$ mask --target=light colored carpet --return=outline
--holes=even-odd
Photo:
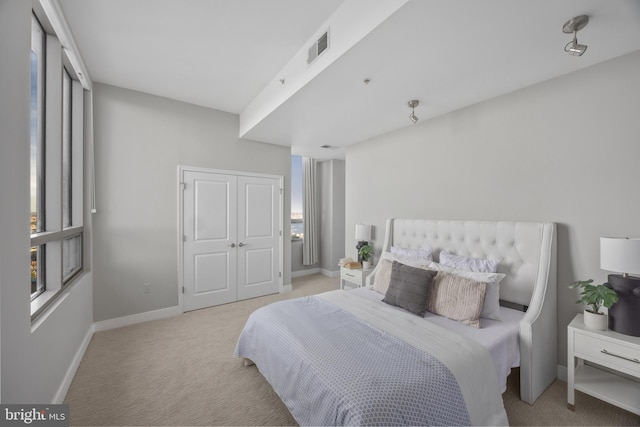
[[[185,426],[206,425],[295,425],[294,419],[255,366],[245,367],[240,360],[232,356],[238,335],[251,312],[271,302],[328,291],[339,287],[339,279],[315,275],[294,279],[292,293],[273,295],[191,312],[176,317],[95,333],[65,399],[70,406],[70,425],[150,426],[155,425]],[[511,379],[508,391],[503,396],[510,423],[514,425],[640,425],[639,417],[577,392],[576,413],[566,409],[566,383],[557,380],[533,406],[521,402],[517,396],[518,382]]]
[[[612,405],[580,392],[576,392],[575,412],[567,409],[567,383],[556,379],[537,400],[532,406],[519,399],[519,376],[510,374],[507,391],[503,395],[503,399],[510,425],[516,426],[640,426],[640,417]]]

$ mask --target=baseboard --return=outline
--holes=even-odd
[[[324,269],[321,269],[320,272],[323,275],[327,277],[332,278],[339,277],[340,275],[340,270],[333,271]]]
[[[157,320],[175,316],[182,314],[182,309],[178,305],[173,307],[165,308],[137,314],[122,317],[113,319],[110,319],[94,323],[95,332],[118,328],[153,320]]]
[[[567,380],[567,367],[561,366],[562,365],[557,365],[557,378],[561,380],[566,382]]]
[[[292,292],[293,288],[292,289],[292,284],[288,284],[290,285],[285,285],[280,293],[285,293]]]
[[[320,268],[310,268],[312,269],[308,269],[296,271],[292,271],[291,274],[291,278],[303,277],[304,276],[316,274],[320,273]]]
[[[70,365],[58,389],[53,398],[52,404],[62,404],[78,368],[91,340],[95,330],[93,323],[89,328],[76,353],[72,360]]]
[[[330,278],[339,277],[341,271],[333,271],[325,269],[317,268],[313,268],[309,269],[296,271],[291,271],[291,278],[295,278],[300,277],[316,274],[321,274],[325,276]]]

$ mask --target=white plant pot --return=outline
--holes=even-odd
[[[604,331],[608,329],[608,315],[600,313],[597,314],[590,311],[584,310],[584,323],[586,327],[590,329]]]
[[[363,270],[367,270],[371,268],[371,262],[369,261],[362,261]]]

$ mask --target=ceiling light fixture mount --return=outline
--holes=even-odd
[[[412,109],[412,113],[409,116],[410,120],[414,123],[415,123],[419,120],[417,116],[415,114],[415,109],[419,104],[419,100],[410,100],[412,101],[408,101],[408,107]]]
[[[589,17],[586,15],[581,15],[568,20],[563,26],[563,32],[567,34],[573,33],[575,38],[565,46],[564,50],[571,55],[578,56],[582,56],[585,52],[587,48],[587,45],[583,45],[578,43],[577,36],[577,32],[582,29],[587,25],[589,21]]]

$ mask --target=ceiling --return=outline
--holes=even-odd
[[[421,100],[415,112],[421,121],[628,53],[640,50],[640,0],[394,0],[400,7],[304,84],[269,109],[242,137],[292,147],[292,153],[320,158],[343,158],[345,146],[410,125],[408,100]],[[58,0],[93,81],[153,94],[240,115],[242,121],[252,103],[301,50],[305,51],[318,33],[336,18],[346,3],[367,9],[390,0]],[[573,37],[562,32],[564,21],[581,14],[589,15],[590,23],[577,34],[579,42],[589,47],[582,57],[569,56],[562,49]],[[321,145],[332,145],[336,149],[322,149]]]

